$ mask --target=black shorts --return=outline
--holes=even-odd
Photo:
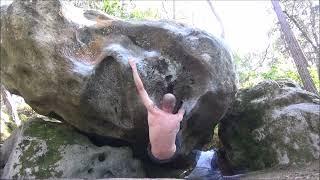
[[[181,138],[179,134],[178,136],[179,132],[176,137],[175,146],[176,144],[176,150],[173,156],[168,159],[166,159],[160,160],[153,156],[152,152],[151,151],[151,144],[149,143],[147,150],[148,151],[148,155],[152,162],[153,161],[155,163],[159,164],[163,164],[171,162],[176,159],[178,155],[181,148]]]

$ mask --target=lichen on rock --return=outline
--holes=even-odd
[[[92,144],[87,137],[80,134],[70,126],[60,123],[43,121],[42,119],[36,118],[27,122],[12,135],[16,136],[10,155],[6,161],[2,177],[6,179],[16,178],[20,179],[31,178],[41,179],[50,178],[92,178],[115,177],[144,177],[144,173],[140,161],[132,158],[132,154],[130,149],[126,147],[115,148],[106,146],[102,147],[98,147]]]
[[[319,126],[320,108],[318,96],[302,89],[290,81],[264,81],[253,87],[248,89],[241,90],[237,93],[236,100],[233,106],[221,121],[219,132],[219,136],[221,140],[232,167],[237,170],[256,170],[283,165],[305,164],[319,159]]]

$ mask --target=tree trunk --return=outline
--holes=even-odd
[[[307,68],[307,61],[291,29],[289,25],[281,8],[278,0],[271,0],[274,10],[277,16],[281,26],[281,29],[285,37],[285,40],[288,46],[291,55],[294,60],[295,63],[299,74],[303,83],[304,88],[307,90],[316,94],[318,94],[317,89],[316,89],[313,81]]]
[[[302,28],[294,17],[289,15],[285,10],[284,12],[287,16],[294,24],[299,30],[304,38],[309,42],[313,49],[315,53],[316,59],[315,63],[317,67],[318,76],[320,79],[320,51],[319,47],[320,47],[317,41],[318,38],[315,32],[314,33],[314,28],[312,29],[312,33],[314,37],[315,41],[314,43],[311,38],[312,37],[309,37],[307,32]],[[311,9],[311,14],[313,13],[311,20],[311,21],[314,27],[314,13],[312,12],[313,10]]]
[[[175,11],[176,5],[175,4],[175,0],[172,1],[173,5],[172,3],[173,7],[173,19],[176,19],[176,14],[175,13],[176,9]]]
[[[20,126],[21,124],[21,122],[18,115],[16,106],[15,105],[12,99],[11,93],[7,90],[6,90],[4,86],[0,84],[1,88],[1,94],[3,98],[3,101],[7,109],[9,114],[11,114],[11,115],[13,119],[13,120],[17,126]]]
[[[221,29],[221,36],[220,34],[221,38],[225,39],[223,38],[225,38],[225,34],[224,27],[222,21],[220,17],[215,10],[210,0],[207,0],[207,1],[212,12],[216,18],[220,25]]]

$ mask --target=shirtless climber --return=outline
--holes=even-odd
[[[174,95],[169,93],[165,94],[161,102],[161,108],[158,108],[150,98],[148,94],[144,88],[144,86],[140,78],[136,67],[136,63],[133,59],[129,59],[129,63],[132,69],[134,81],[141,99],[148,112],[148,117],[149,135],[150,143],[148,147],[148,154],[151,160],[157,163],[161,164],[170,162],[176,157],[179,150],[180,146],[179,138],[177,138],[177,134],[180,129],[180,122],[182,121],[185,110],[181,108],[177,114],[173,114],[174,106],[175,108],[176,99]]]

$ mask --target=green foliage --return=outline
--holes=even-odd
[[[103,0],[103,11],[104,11],[108,14],[118,17],[122,17],[123,19],[124,15],[124,9],[122,8],[119,0]]]
[[[8,122],[5,122],[5,124],[9,133],[11,134],[17,127],[17,126],[14,121],[11,115]]]
[[[17,110],[18,114],[19,117],[21,121],[25,122],[33,117],[36,117],[37,115],[37,114],[28,104],[24,103],[22,104],[18,104]]]
[[[318,75],[317,68],[313,66],[314,67],[309,68],[309,71],[312,78],[318,91],[319,93],[320,91],[320,77],[318,77]]]
[[[11,116],[4,111],[2,109],[0,113],[1,114],[0,127],[0,142],[2,142],[8,138],[12,132],[16,127],[15,123],[13,121]]]
[[[120,18],[127,19],[134,19],[138,20],[145,19],[157,19],[159,18],[159,14],[158,12],[151,9],[150,8],[146,10],[142,10],[135,8],[130,10],[121,6],[120,0],[103,0],[103,5],[102,10],[106,12],[107,14],[115,16]]]
[[[264,79],[276,80],[279,79],[290,79],[295,81],[301,84],[301,80],[299,75],[296,71],[292,70],[282,70],[279,66],[275,65],[272,65],[269,71],[266,72],[261,74],[261,75],[263,78]]]
[[[309,71],[316,88],[320,91],[319,77],[318,77],[317,73],[320,69],[316,70],[316,66],[319,66],[319,43],[317,43],[319,31],[320,21],[319,6],[319,2],[313,1],[301,1],[281,0],[282,8],[284,13],[286,14],[287,20],[293,33],[299,44],[308,62],[309,67]],[[276,26],[270,30],[271,37],[272,43],[274,47],[272,53],[280,53],[277,57],[279,62],[283,66],[294,64],[287,59],[291,58],[288,48],[288,44],[285,43],[284,39],[284,35],[280,28],[280,24],[275,21]],[[271,67],[269,72],[267,72],[263,77],[270,79],[285,78],[289,78],[300,83],[302,87],[302,82],[298,73],[295,67],[288,69],[280,68],[278,67]],[[275,65],[278,66],[279,63]]]
[[[296,69],[295,65],[279,52],[279,54],[275,57],[273,57],[277,59],[267,59],[262,65],[257,65],[257,62],[261,61],[261,57],[258,55],[249,55],[241,56],[238,54],[234,54],[234,61],[237,67],[237,73],[239,78],[240,88],[247,88],[251,87],[264,80],[290,79],[300,84],[301,87],[303,87],[302,81]],[[320,90],[320,83],[319,78],[317,73],[317,69],[314,65],[309,67],[309,71],[314,82],[319,92]],[[276,50],[272,49],[272,53],[277,54]]]
[[[159,16],[158,12],[153,11],[152,9],[148,9],[144,11],[138,10],[139,9],[135,9],[130,13],[129,18],[134,19],[155,19],[159,18]]]
[[[255,58],[251,58],[248,56],[243,56],[243,57],[236,53],[235,53],[233,57],[234,60],[237,68],[236,69],[239,79],[240,87],[243,88],[251,87],[256,84],[259,80],[257,71],[254,71],[252,65],[254,64],[253,59]]]
[[[211,144],[210,148],[214,147],[215,148],[221,148],[222,146],[222,144],[219,138],[218,132],[219,130],[219,124],[217,124],[214,129],[214,131],[212,139],[210,143],[211,143],[210,146]]]
[[[252,52],[240,55],[235,53],[234,58],[237,68],[237,72],[240,84],[240,88],[246,88],[251,87],[261,81],[265,80],[290,79],[297,82],[303,87],[302,82],[285,42],[279,25],[276,20],[275,26],[271,28],[268,34],[269,38],[269,45],[265,51],[257,52]],[[317,68],[316,68],[318,60],[317,52],[319,52],[319,47],[312,46],[310,42],[302,32],[304,30],[311,40],[318,39],[313,37],[315,34],[319,34],[319,13],[314,13],[315,9],[320,6],[315,4],[317,3],[310,1],[297,1],[281,0],[284,6],[286,13],[290,15],[289,21],[292,29],[307,59],[309,67],[309,71],[317,89],[320,91],[320,87],[319,78],[317,74]],[[293,19],[295,19],[300,29],[293,23]],[[312,44],[317,45],[317,42]]]

